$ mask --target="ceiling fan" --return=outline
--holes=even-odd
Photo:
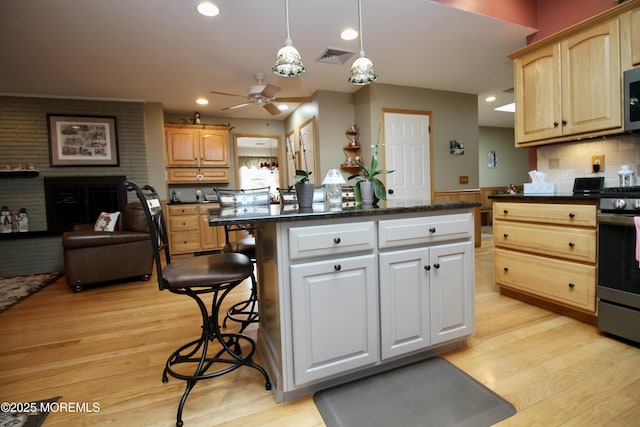
[[[251,86],[248,90],[248,95],[240,95],[216,91],[211,91],[211,93],[221,95],[241,97],[248,101],[242,103],[223,108],[221,110],[230,110],[245,107],[254,104],[261,106],[272,115],[280,114],[280,111],[274,102],[282,102],[303,103],[312,101],[312,97],[284,97],[276,98],[275,95],[281,89],[277,86],[263,83],[264,73],[255,73],[254,77],[257,81],[257,85]]]

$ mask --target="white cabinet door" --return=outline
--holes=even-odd
[[[431,343],[436,344],[473,334],[474,330],[474,313],[473,304],[474,292],[473,247],[470,241],[430,247],[430,291],[431,313]]]
[[[384,253],[379,255],[380,271],[380,309],[381,331],[381,351],[383,360],[428,347],[430,343],[429,271],[431,267],[429,263],[429,249],[425,248],[414,249]]]
[[[377,268],[374,254],[361,256],[340,258],[330,260],[294,265],[290,267],[294,379],[296,386],[375,363],[379,360],[379,346]]]

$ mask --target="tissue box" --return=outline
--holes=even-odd
[[[524,195],[555,195],[555,183],[524,183]]]

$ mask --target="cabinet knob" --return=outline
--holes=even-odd
[[[509,234],[507,233],[505,233],[503,234],[504,238],[508,238]]]
[[[341,269],[341,265],[337,264],[338,265],[334,265],[335,272],[336,271],[340,271]]]
[[[432,227],[427,230],[431,233],[435,233],[436,232],[436,228],[434,227]]]
[[[569,213],[569,217],[571,218],[575,218],[575,214],[573,213]]]
[[[338,237],[335,237],[333,240],[335,244],[339,244],[341,241],[342,240]]]
[[[574,288],[575,286],[575,284],[574,283],[570,283],[568,284],[569,288]]]
[[[559,126],[559,124],[556,120],[555,122],[554,120],[553,125],[555,127]]]
[[[505,215],[509,213],[510,212],[506,209],[504,210],[503,211],[503,212]]]
[[[566,126],[568,122],[566,122],[568,121],[563,119],[562,122],[563,127],[565,124]]]
[[[392,189],[388,189],[388,194],[392,195],[394,194],[394,190]]]
[[[575,243],[573,242],[569,242],[569,247],[573,248],[575,245]]]
[[[506,266],[502,269],[506,272],[510,271],[509,270],[509,267]]]
[[[425,267],[424,265],[424,269],[427,271],[430,271],[431,267],[430,265],[426,265]]]
[[[440,264],[439,263],[435,263],[433,266],[434,266],[434,268],[438,269],[440,268]]]

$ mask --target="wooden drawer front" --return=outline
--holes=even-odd
[[[595,297],[596,267],[526,254],[508,251],[503,249],[495,248],[495,280],[497,284],[521,291],[570,306],[595,313]]]
[[[229,168],[204,168],[200,169],[196,168],[168,168],[167,171],[168,175],[167,179],[169,183],[228,183],[230,180]]]
[[[596,263],[596,230],[541,225],[524,223],[517,223],[506,221],[494,221],[494,242],[496,247],[512,248],[547,255],[592,263]]]
[[[384,220],[379,222],[379,248],[387,248],[419,244],[449,240],[470,238],[473,234],[473,222],[471,213],[455,214],[443,216],[437,216],[391,220]]]
[[[171,250],[174,254],[181,253],[195,252],[200,250],[200,235],[199,231],[189,231],[185,232],[171,232]]]
[[[556,224],[596,227],[596,205],[555,204],[495,202],[493,209],[493,214],[494,220],[508,220],[538,222]]]
[[[198,212],[198,206],[194,204],[189,205],[185,204],[186,205],[169,205],[168,208],[170,217],[182,215],[196,215]]]
[[[189,215],[170,217],[170,229],[172,233],[184,231],[199,230],[199,223],[198,216],[196,215],[189,216]]]
[[[372,221],[355,223],[302,227],[294,227],[289,229],[289,249],[290,259],[296,259],[327,255],[340,254],[361,251],[372,251],[375,247],[375,223]]]

